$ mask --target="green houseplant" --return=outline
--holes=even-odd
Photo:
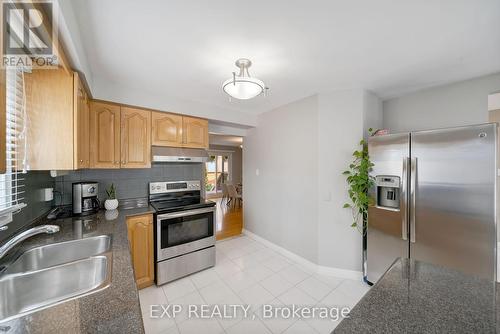
[[[368,207],[372,204],[372,200],[368,194],[369,189],[374,185],[374,178],[368,174],[374,165],[370,160],[368,152],[368,147],[367,143],[364,139],[358,144],[362,147],[358,150],[355,150],[352,155],[353,159],[349,166],[349,168],[342,173],[347,177],[348,191],[350,202],[344,204],[343,207],[351,210],[353,217],[351,227],[357,228],[360,233],[366,233],[368,213]],[[368,130],[370,137],[374,133],[372,127]]]
[[[116,189],[113,183],[112,183],[108,189],[106,189],[106,191],[108,198],[105,202],[104,205],[107,211],[108,210],[113,210],[117,208],[119,203],[118,204],[118,200],[116,198]]]

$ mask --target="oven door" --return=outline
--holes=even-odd
[[[157,261],[165,260],[177,256],[215,245],[215,207],[198,209],[157,215]]]

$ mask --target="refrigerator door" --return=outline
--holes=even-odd
[[[410,190],[410,256],[414,259],[457,269],[461,271],[489,279],[496,279],[496,262],[496,151],[497,135],[496,124],[482,125],[411,133],[411,183],[416,186]]]
[[[407,197],[409,158],[409,133],[373,137],[369,138],[369,152],[370,158],[374,165],[371,175],[376,179],[376,186],[371,189],[370,196],[375,204],[369,207],[368,216],[368,223],[366,239],[366,248],[365,279],[372,283],[376,282],[391,265],[397,257],[408,257],[408,216]]]

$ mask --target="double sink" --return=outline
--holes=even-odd
[[[5,321],[52,306],[56,304],[97,292],[109,286],[111,282],[112,266],[112,235],[101,235],[92,237],[45,245],[32,248],[22,253],[13,261],[0,270],[0,323]]]

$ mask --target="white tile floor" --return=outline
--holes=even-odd
[[[266,318],[262,316],[262,304],[353,307],[369,289],[361,282],[313,273],[307,269],[246,236],[240,237],[217,243],[217,266],[159,287],[153,286],[140,291],[140,299],[146,333],[155,334],[226,333],[230,334],[247,333],[283,333],[287,334],[302,333],[330,333],[338,323],[330,320],[314,319],[300,319]],[[249,318],[245,318],[240,314],[232,319],[202,319],[188,318],[187,305],[204,305],[249,305],[251,309]],[[150,314],[150,306],[155,304],[172,305],[182,305],[182,311],[175,318],[151,319]]]

